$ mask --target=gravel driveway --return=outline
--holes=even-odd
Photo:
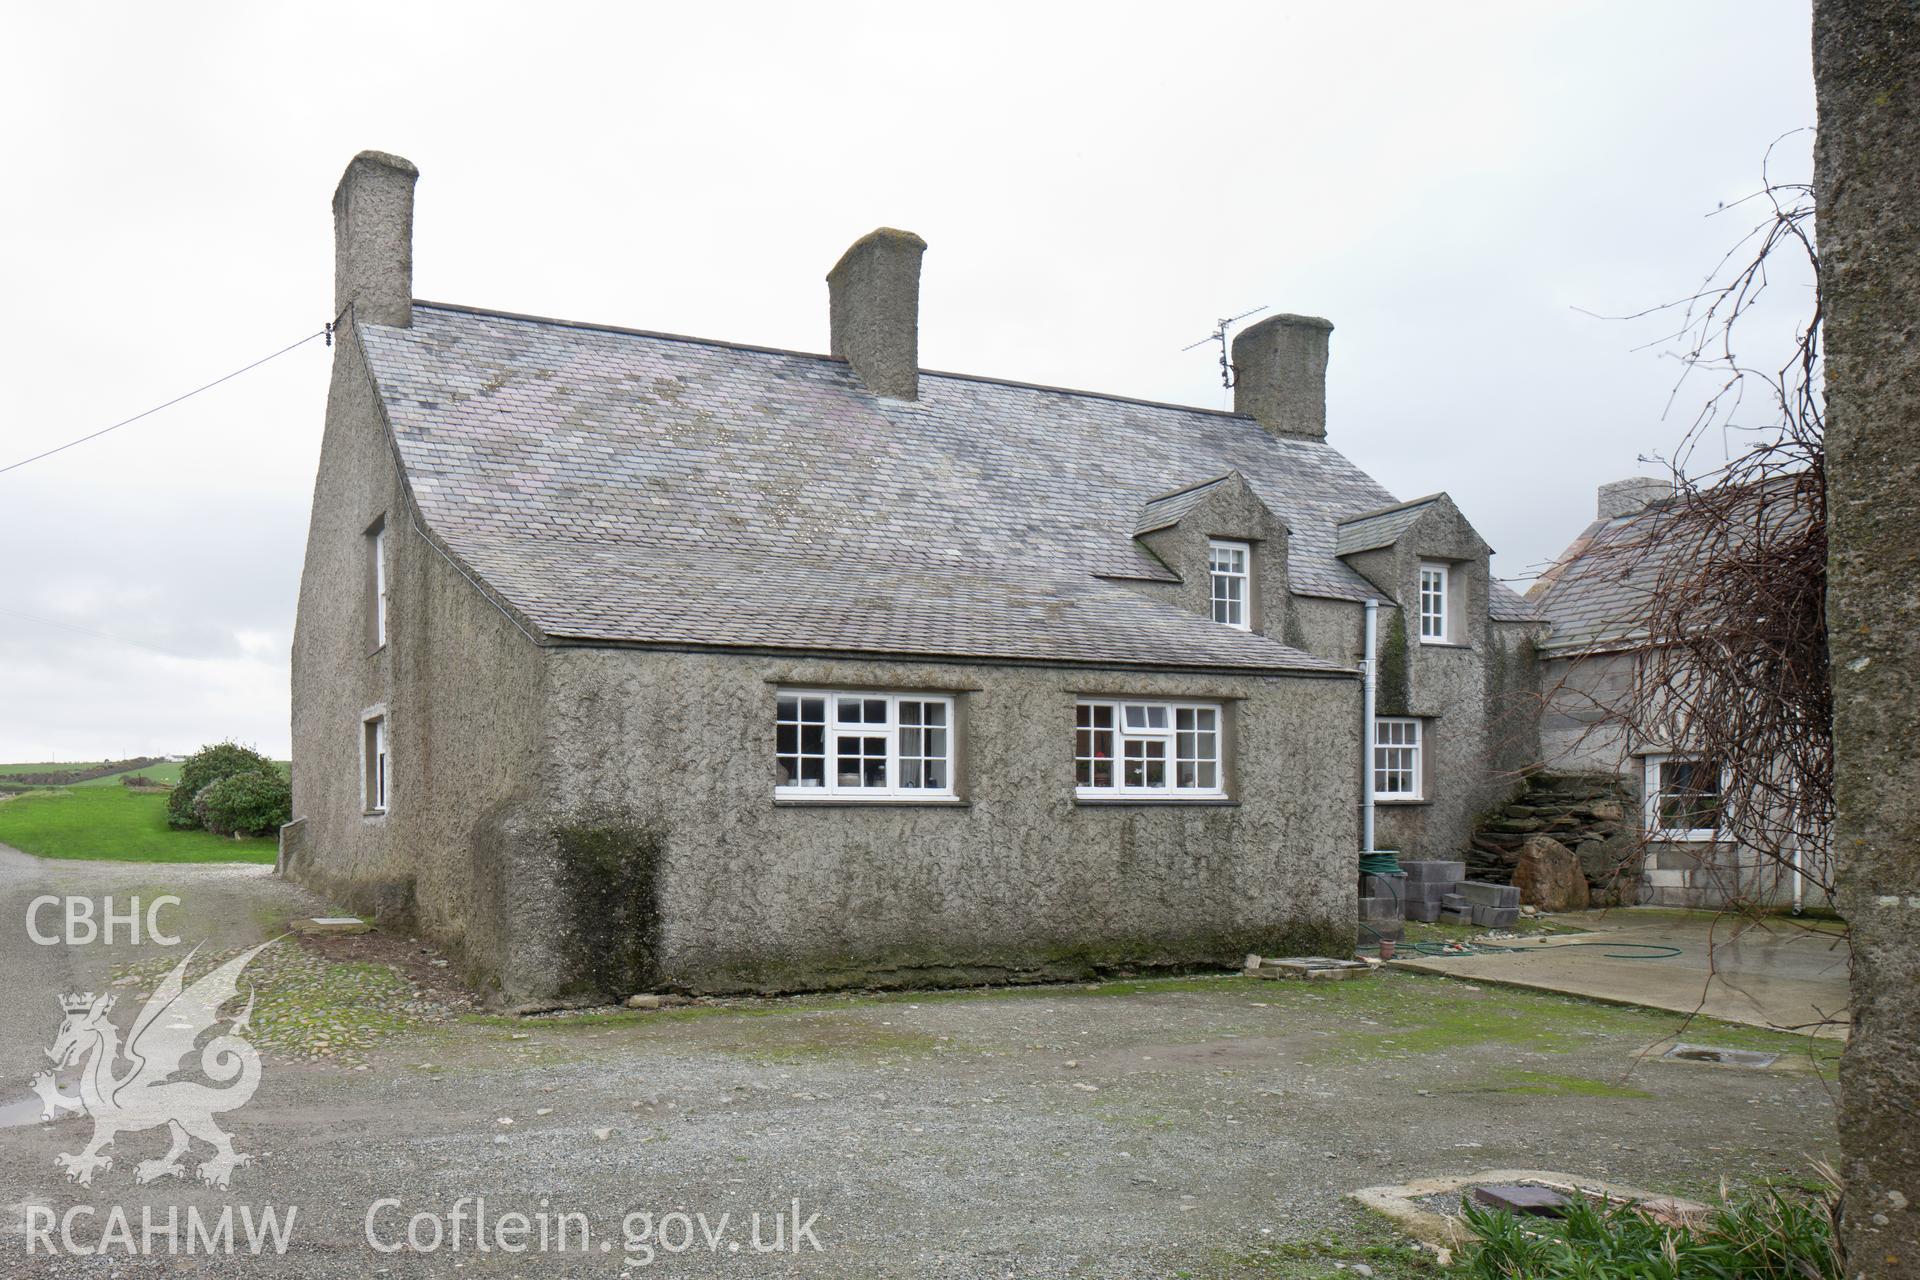
[[[15,1123],[0,1150],[0,1199],[14,1205],[15,1229],[0,1240],[0,1274],[105,1275],[104,1259],[49,1253],[24,1227],[69,1214],[77,1247],[107,1245],[113,1275],[293,1275],[1169,1276],[1322,1275],[1343,1252],[1365,1247],[1379,1274],[1414,1273],[1380,1249],[1392,1237],[1341,1199],[1356,1186],[1502,1166],[1560,1169],[1692,1195],[1708,1194],[1720,1179],[1807,1174],[1807,1157],[1833,1154],[1831,1087],[1797,1040],[1744,1028],[1690,1027],[1687,1040],[1801,1051],[1763,1072],[1638,1057],[1678,1025],[1677,1017],[1391,971],[1325,987],[1222,976],[984,992],[717,1002],[646,1012],[510,1020],[464,1016],[391,1025],[337,1062],[268,1049],[258,1094],[224,1122],[252,1159],[224,1193],[172,1178],[137,1186],[133,1166],[165,1148],[161,1130],[126,1134],[89,1189],[66,1182],[53,1159],[88,1140],[90,1119]],[[0,988],[11,1027],[5,1102],[22,1097],[58,1022],[55,994],[125,971],[128,949],[36,947],[25,939],[24,904],[37,893],[171,887],[186,900],[183,934],[218,951],[266,936],[285,915],[326,907],[261,870],[46,862],[0,854],[10,982]],[[164,1256],[138,1257],[102,1234],[118,1206],[139,1248],[141,1214],[296,1213],[285,1255]],[[475,1249],[473,1196],[493,1244],[525,1242],[526,1252]],[[575,1219],[559,1252],[560,1214],[580,1213],[591,1232],[582,1251]],[[404,1249],[412,1215],[417,1240],[433,1252]]]

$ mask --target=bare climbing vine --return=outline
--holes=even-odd
[[[1549,704],[1590,724],[1575,750],[1592,750],[1595,733],[1606,732],[1611,752],[1663,747],[1697,760],[1704,777],[1720,776],[1719,831],[1783,869],[1797,869],[1821,892],[1833,889],[1829,842],[1834,810],[1831,683],[1825,614],[1827,525],[1817,250],[1812,186],[1768,181],[1757,197],[1766,216],[1726,255],[1695,294],[1642,314],[1672,314],[1680,321],[1668,338],[1684,367],[1675,395],[1687,383],[1710,379],[1709,393],[1669,459],[1674,494],[1631,523],[1604,527],[1547,575],[1592,574],[1619,585],[1620,615],[1599,629],[1635,656],[1625,688],[1576,688],[1569,680],[1545,694]],[[1798,279],[1812,277],[1810,305],[1789,357],[1779,368],[1757,367],[1741,357],[1744,324],[1779,278]],[[1707,466],[1703,444],[1717,437],[1725,444],[1724,461]]]

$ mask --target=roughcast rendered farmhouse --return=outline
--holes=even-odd
[[[1379,843],[1409,857],[1450,857],[1538,752],[1532,651],[1545,625],[1488,571],[1489,548],[1444,494],[1401,504],[1325,441],[1326,321],[1283,314],[1247,329],[1234,341],[1235,409],[1225,413],[919,368],[920,238],[885,228],[857,240],[828,275],[830,355],[810,354],[417,301],[410,291],[414,166],[371,151],[352,160],[334,198],[340,326],[293,649],[294,820],[282,837],[287,873],[367,910],[411,918],[508,1003],[658,987],[707,992],[1065,977],[1113,967],[1233,962],[1246,952],[1351,952],[1363,807],[1363,618],[1378,601],[1376,815]]]

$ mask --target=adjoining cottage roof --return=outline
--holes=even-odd
[[[1273,670],[1344,671],[1342,666],[1152,599],[1109,578],[1166,579],[1166,570],[1134,538],[1150,499],[1236,471],[1291,530],[1289,568],[1296,593],[1360,600],[1375,590],[1334,556],[1334,525],[1348,513],[1378,507],[1392,497],[1324,441],[1276,438],[1245,416],[946,374],[922,373],[917,401],[880,399],[862,389],[844,360],[416,302],[412,328],[358,327],[414,496],[436,536],[531,624],[553,639]]]
[[[1691,517],[1681,498],[1657,500],[1630,514],[1598,518],[1585,529],[1528,592],[1528,599],[1551,625],[1546,652],[1615,651],[1639,647],[1647,643],[1647,612],[1664,576],[1670,584],[1705,566],[1727,571],[1753,562],[1742,557],[1764,555],[1780,535],[1804,530],[1808,508],[1795,498],[1797,488],[1808,481],[1804,472],[1792,472],[1754,482],[1731,494],[1733,502],[1706,523]]]
[[[1595,519],[1529,590],[1527,598],[1551,627],[1544,650],[1614,649],[1635,645],[1645,638],[1644,614],[1663,569],[1676,551],[1676,543],[1658,536],[1671,502],[1656,502],[1631,515]]]

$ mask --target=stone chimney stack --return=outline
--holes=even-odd
[[[1667,478],[1634,477],[1598,486],[1597,514],[1600,519],[1608,519],[1636,515],[1652,503],[1673,497],[1673,485]]]
[[[884,227],[864,235],[849,248],[827,276],[830,292],[830,352],[847,360],[866,387],[876,395],[903,400],[916,400],[919,368],[917,342],[920,269],[926,242],[913,233]]]
[[[1326,438],[1325,384],[1330,334],[1334,326],[1324,318],[1280,313],[1247,328],[1233,340],[1232,353],[1235,383],[1234,412],[1253,417],[1275,435],[1315,439]]]
[[[333,198],[336,251],[336,315],[352,305],[356,322],[410,328],[412,296],[412,233],[414,188],[419,173],[414,165],[401,157],[375,151],[363,151],[352,159],[341,178]]]

